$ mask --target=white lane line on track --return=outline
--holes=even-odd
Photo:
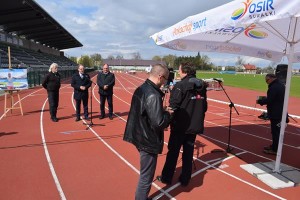
[[[99,135],[98,134],[91,126],[90,128],[87,124],[87,128],[88,126],[90,131],[91,130],[96,137],[106,146],[118,157],[130,167],[134,171],[138,174],[140,174],[140,171],[136,168],[120,154],[112,147]],[[164,192],[157,184],[153,183],[151,184],[157,189],[163,193],[168,197],[173,200],[177,200],[169,194]],[[71,99],[73,107],[75,110],[75,105],[73,99],[73,95],[75,94],[72,94]],[[96,100],[100,103],[98,99],[97,99],[95,95],[94,90],[96,86],[93,89],[93,95]],[[114,113],[117,116],[125,122],[126,122],[126,120],[120,116],[119,116]],[[83,121],[85,122],[84,118]]]
[[[194,176],[198,174],[207,169],[212,167],[225,174],[233,178],[246,184],[263,192],[279,199],[285,200],[284,199],[284,198],[277,195],[273,193],[259,187],[236,176],[225,171],[220,169],[213,166],[215,164],[215,165],[223,161],[219,161],[215,163],[214,164],[210,164],[201,160],[197,158],[195,159],[207,165],[207,167],[206,167],[201,170],[196,174]],[[174,188],[170,189],[169,187],[168,190],[163,191],[169,193],[170,191],[174,189]],[[242,154],[247,152],[249,151],[244,151],[240,153],[238,154]],[[223,160],[225,161],[232,157],[228,157],[230,158],[225,159]],[[262,157],[264,156],[257,155],[257,156]],[[167,144],[165,141],[164,143],[167,145]],[[126,87],[123,88],[126,90]],[[157,196],[154,199],[159,197]],[[121,84],[122,86],[124,85],[122,84]],[[122,121],[127,121],[125,120],[124,120]],[[178,185],[180,184],[178,183],[177,183]],[[176,186],[175,188],[177,187],[179,186]],[[163,189],[159,190],[162,191],[162,190]],[[162,194],[163,195],[166,193]],[[266,159],[268,159],[267,157]]]
[[[45,106],[48,99],[49,98],[47,98],[44,103],[41,111],[40,120],[40,130],[42,139],[42,143],[44,148],[44,150],[49,167],[53,178],[57,189],[62,200],[66,200],[66,198],[63,191],[57,176],[53,165],[51,159],[47,146],[44,134],[43,121],[43,115]]]
[[[243,108],[257,111],[266,112],[266,110],[264,109],[255,108],[251,107],[238,104],[233,104],[237,107],[239,107]],[[228,102],[226,102],[222,101],[209,98],[206,98],[210,101],[217,102],[217,103],[224,104],[228,104]],[[289,115],[293,117],[293,118],[300,119],[300,116],[289,114]]]
[[[28,97],[32,96],[34,94],[39,91],[43,90],[44,89],[39,89],[27,95],[20,99],[21,101]],[[0,120],[4,117],[7,112],[9,112],[9,110],[5,112],[5,114],[4,112],[0,118]],[[18,100],[17,102],[15,102],[13,106],[17,105],[19,102]]]
[[[231,130],[236,131],[238,133],[244,134],[250,136],[258,138],[264,140],[271,141],[271,139],[269,139],[255,135],[252,134],[247,132],[232,128],[231,129]],[[219,127],[227,129],[229,129],[229,127],[221,125],[205,120],[206,123],[212,124]],[[283,145],[293,148],[297,148],[297,147],[287,144],[284,143]]]
[[[240,119],[236,117],[233,117],[232,120],[240,122],[242,122],[264,128],[270,129],[270,126],[264,125],[259,124],[243,120]],[[207,113],[209,113],[223,117],[227,118],[228,120],[229,118],[225,113],[222,115],[216,111],[212,111],[214,110],[210,111],[207,111]],[[285,130],[285,134],[286,133],[296,136],[300,136],[299,134],[289,131]],[[211,107],[214,107],[220,109],[224,109],[224,108],[216,106],[212,106],[211,104]],[[294,124],[292,124],[295,126],[298,126]],[[257,116],[254,117],[257,118]],[[246,114],[248,114],[247,112]],[[240,113],[241,115],[241,112]]]

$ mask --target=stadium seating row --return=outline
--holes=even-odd
[[[1,68],[5,68],[9,67],[8,54],[8,46],[10,47],[11,63],[12,67],[47,67],[52,64],[51,63],[55,62],[56,63],[60,66],[74,66],[78,65],[66,57],[64,56],[58,56],[40,52],[35,51],[11,44],[0,42],[0,66]]]

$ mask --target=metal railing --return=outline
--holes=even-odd
[[[46,67],[48,68],[28,68],[27,74],[28,84],[29,87],[33,87],[41,85],[45,75],[48,73],[48,69],[50,68]],[[58,72],[61,76],[61,80],[63,80],[72,77],[74,73],[78,72],[77,67],[77,66],[75,67],[60,67]],[[95,70],[96,69],[85,69],[85,73],[89,73]]]

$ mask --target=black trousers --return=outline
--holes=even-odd
[[[49,107],[50,115],[52,119],[55,118],[56,118],[58,105],[59,103],[59,90],[55,91],[47,91],[48,95]]]
[[[81,109],[81,102],[83,103],[84,115],[85,118],[89,117],[88,116],[88,96],[84,96],[86,97],[82,97],[81,99],[75,99],[76,103],[76,117],[78,118],[80,117]]]
[[[179,133],[171,130],[171,134],[169,140],[168,147],[168,151],[165,163],[162,172],[162,177],[165,181],[170,182],[171,182],[175,171],[178,158],[180,152],[181,146],[183,147],[182,162],[182,169],[180,177],[180,181],[183,183],[187,183],[190,181],[191,177],[192,170],[193,160],[194,145],[196,137],[196,134],[191,134]]]
[[[272,150],[276,152],[277,152],[279,140],[280,134],[281,120],[279,119],[270,119],[271,125],[272,142]]]
[[[109,116],[112,116],[113,112],[113,108],[112,95],[101,95],[100,93],[100,111],[101,116],[105,116],[105,103],[107,98],[109,112]]]

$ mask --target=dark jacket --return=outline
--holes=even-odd
[[[277,79],[276,79],[273,81],[268,85],[267,98],[265,98],[257,101],[261,105],[267,105],[267,109],[268,115],[270,119],[281,119],[282,117],[283,105],[284,101],[285,87],[283,83],[282,83]]]
[[[99,91],[98,93],[102,95],[112,95],[113,93],[113,87],[115,84],[115,78],[114,74],[110,72],[106,74],[99,72],[97,78],[97,84],[99,87]],[[104,88],[104,85],[108,85],[108,89],[106,90],[102,89]]]
[[[88,98],[88,89],[91,85],[91,83],[92,83],[88,74],[83,74],[83,78],[80,77],[79,73],[75,73],[72,77],[71,85],[74,89],[74,99],[80,100],[80,99],[84,98]],[[85,86],[86,88],[85,90],[81,90],[80,87],[81,86]]]
[[[205,113],[207,110],[207,105],[206,86],[205,82],[200,79],[195,78],[195,76],[185,76],[181,81],[176,83],[170,94],[170,107],[174,109],[174,113],[173,118],[171,125],[171,130],[179,133],[180,134],[202,134],[204,131],[204,121]]]
[[[42,83],[42,86],[48,91],[58,91],[60,89],[61,85],[61,78],[59,73],[55,73],[49,72],[45,77]]]
[[[158,154],[162,152],[164,140],[164,129],[169,125],[170,119],[170,114],[166,111],[164,111],[162,98],[164,94],[154,83],[147,79],[141,86],[136,89],[134,93],[132,98],[130,111],[128,117],[124,135],[123,140],[131,143],[135,145],[137,149],[145,151],[149,153]]]

